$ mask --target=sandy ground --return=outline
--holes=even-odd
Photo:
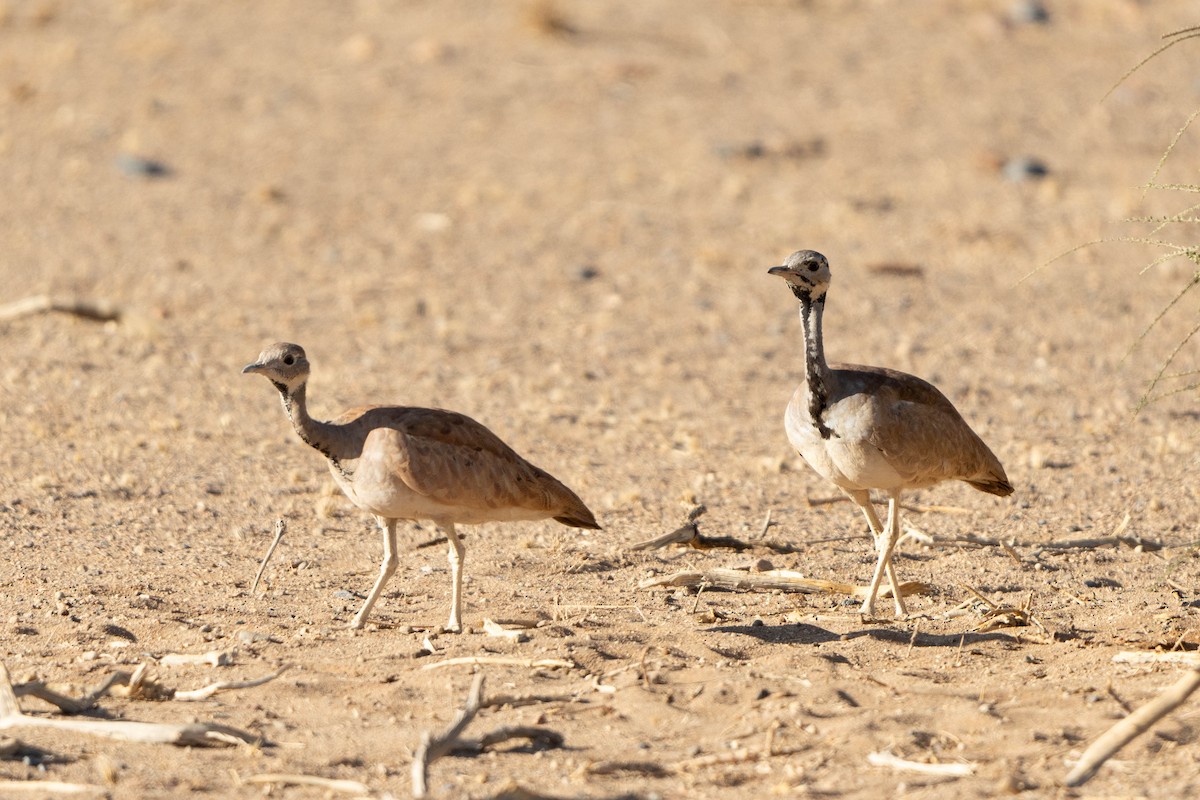
[[[0,648],[14,680],[36,678],[82,691],[140,663],[171,688],[256,678],[292,665],[277,681],[192,704],[108,697],[94,717],[224,724],[261,738],[261,746],[178,749],[34,728],[8,730],[22,743],[0,766],[3,778],[90,784],[112,797],[259,797],[252,775],[290,773],[362,782],[373,796],[408,797],[410,764],[422,732],[444,729],[467,696],[472,666],[435,666],[455,657],[502,656],[518,663],[480,665],[491,698],[466,733],[535,724],[562,735],[562,747],[509,745],[433,763],[429,783],[435,797],[1188,797],[1200,793],[1200,700],[1195,699],[1125,749],[1081,790],[1059,787],[1069,765],[1101,731],[1178,679],[1179,665],[1113,663],[1122,650],[1197,649],[1200,611],[1197,403],[1191,391],[1131,413],[1159,365],[1195,321],[1195,298],[1184,301],[1130,353],[1140,334],[1191,276],[1185,263],[1142,270],[1160,251],[1130,243],[1095,245],[1018,282],[1038,265],[1083,242],[1144,232],[1123,218],[1184,210],[1188,194],[1140,191],[1197,100],[1193,44],[1171,51],[1101,98],[1166,33],[1196,22],[1187,3],[1121,0],[1051,3],[1047,24],[1014,23],[1009,0],[725,2],[226,2],[0,2],[0,298],[48,295],[115,304],[119,322],[42,312],[0,321]],[[796,302],[765,270],[802,246],[828,254],[835,274],[825,326],[831,358],[903,368],[938,383],[1004,462],[1017,493],[1004,501],[956,484],[913,493],[905,522],[928,535],[902,545],[900,577],[930,583],[908,620],[863,620],[844,596],[638,588],[649,576],[761,562],[823,579],[865,584],[874,561],[860,516],[788,448],[781,413],[801,373]],[[441,406],[469,413],[579,492],[605,526],[590,534],[543,522],[468,529],[465,635],[437,634],[450,594],[444,549],[428,523],[403,529],[404,560],[367,631],[344,628],[376,575],[381,546],[372,522],[336,492],[320,458],[290,431],[271,386],[239,369],[280,338],[304,344],[315,367],[308,398],[317,417],[368,401]],[[672,530],[702,502],[701,533],[758,543],[753,549],[626,551],[630,543]],[[1032,614],[1029,626],[980,630],[983,607],[969,590]],[[869,764],[870,753],[971,768],[968,777],[937,776]],[[1183,138],[1159,180],[1195,183],[1196,135]],[[521,643],[484,635],[482,617],[535,622]],[[228,666],[164,666],[162,655],[232,652]],[[280,517],[289,529],[256,592],[250,583]],[[275,797],[326,797],[329,788],[275,786]],[[1198,368],[1194,341],[1169,371]],[[968,535],[1012,543],[1008,549],[961,542]],[[1152,547],[1113,546],[1111,536],[1139,537]],[[1026,175],[1019,159],[1036,159],[1048,174]],[[26,711],[49,717],[52,707],[27,697]],[[543,658],[571,667],[520,666]]]

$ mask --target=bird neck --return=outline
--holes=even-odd
[[[831,373],[824,354],[822,326],[822,320],[825,303],[825,294],[814,299],[810,294],[799,294],[800,302],[800,313],[803,329],[805,348],[805,381],[808,388],[808,401],[810,417],[823,438],[829,438],[832,432],[824,423],[823,414],[828,404]]]
[[[283,407],[296,432],[303,441],[319,451],[341,469],[332,447],[331,424],[313,419],[308,413],[306,405],[306,383],[301,383],[293,388],[277,382],[276,387],[280,392]]]

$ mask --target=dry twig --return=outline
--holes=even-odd
[[[314,786],[331,791],[357,795],[363,795],[369,793],[369,787],[362,783],[353,780],[331,779],[309,775],[285,773],[267,773],[250,776],[244,779],[245,783],[273,785]]]
[[[916,772],[928,775],[952,777],[963,777],[970,776],[974,771],[976,765],[968,762],[942,763],[932,763],[918,762],[902,759],[888,752],[874,752],[867,755],[867,759],[869,763],[875,766],[887,767],[895,770]]]
[[[231,649],[222,651],[212,651],[202,654],[181,654],[171,653],[163,655],[158,662],[160,666],[173,666],[205,664],[215,667],[230,666],[233,662],[235,651]]]
[[[521,630],[513,630],[502,627],[500,624],[488,618],[484,618],[482,626],[485,633],[489,636],[507,639],[513,642],[522,642],[528,639],[527,634]]]
[[[482,703],[482,695],[484,680],[483,674],[479,673],[474,677],[466,704],[456,715],[450,726],[436,737],[425,731],[421,737],[421,743],[414,755],[412,767],[412,790],[414,798],[424,798],[428,792],[427,784],[429,764],[452,751],[460,735],[477,713]]]
[[[53,312],[67,313],[84,319],[101,322],[118,321],[122,315],[121,309],[106,301],[89,301],[76,298],[52,297],[48,295],[39,295],[29,297],[0,306],[0,322],[40,313]]]
[[[1147,730],[1163,717],[1184,703],[1187,699],[1200,685],[1200,665],[1189,670],[1183,677],[1153,700],[1116,723],[1088,747],[1064,780],[1066,787],[1078,787],[1090,780],[1107,760],[1129,742]]]
[[[105,797],[110,793],[106,787],[92,784],[79,784],[56,781],[34,780],[1,780],[0,785],[0,795],[7,797],[27,794],[40,796],[57,795],[95,795]]]
[[[250,590],[251,594],[255,591],[266,568],[267,564],[286,531],[286,523],[284,519],[278,518],[275,524],[275,536],[262,561],[254,579]]]
[[[216,682],[202,688],[193,690],[175,690],[171,699],[187,702],[204,700],[222,691],[227,691],[254,688],[274,680],[284,673],[291,666],[286,664],[271,674],[255,679],[240,681],[226,681]]]
[[[468,656],[451,658],[438,662],[425,665],[421,669],[426,670],[437,669],[450,666],[460,666],[465,665],[476,666],[486,664],[516,666],[531,669],[540,669],[559,668],[570,669],[576,666],[574,662],[567,660],[549,658],[537,659],[527,659],[498,656]]]
[[[806,578],[799,573],[788,570],[772,570],[753,572],[724,568],[715,568],[703,571],[684,571],[662,576],[658,576],[641,581],[638,585],[642,589],[663,586],[695,586],[702,585],[708,588],[732,590],[796,592],[810,594],[842,594],[865,598],[868,588],[837,582]],[[922,582],[901,582],[900,591],[905,596],[928,592],[930,587]]]
[[[251,743],[258,741],[259,737],[230,727],[211,723],[173,724],[167,723],[149,723],[120,720],[87,720],[50,718],[26,715],[21,711],[6,668],[0,663],[0,730],[22,727],[36,727],[72,731],[121,740],[148,743],[171,744],[182,746]]]
[[[1200,668],[1200,652],[1191,651],[1146,652],[1142,651],[1123,651],[1112,658],[1114,663],[1142,664],[1151,663],[1165,663],[1180,664]]]

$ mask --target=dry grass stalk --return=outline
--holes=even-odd
[[[368,794],[370,790],[365,784],[353,780],[331,779],[315,776],[286,773],[268,773],[250,776],[242,780],[246,783],[270,786],[274,785],[301,786],[314,786],[333,792],[358,795]]]
[[[568,660],[548,658],[536,659],[527,659],[498,656],[468,656],[447,659],[443,661],[425,665],[421,669],[429,670],[452,666],[504,665],[522,667],[528,669],[547,669],[556,668],[571,669],[576,667],[575,663]]]
[[[1114,663],[1140,664],[1155,663],[1161,663],[1180,664],[1200,668],[1200,652],[1192,651],[1149,652],[1137,651],[1124,651],[1112,657]]]
[[[806,578],[799,573],[788,570],[771,570],[755,572],[724,568],[716,568],[703,571],[684,571],[639,581],[638,587],[643,589],[661,586],[703,586],[716,589],[756,591],[779,591],[812,594],[841,594],[864,598],[869,588],[837,582]],[[901,583],[900,590],[904,596],[927,593],[930,586],[920,582],[910,581]]]
[[[1107,760],[1129,742],[1147,730],[1163,717],[1184,703],[1187,699],[1200,685],[1200,665],[1189,670],[1174,684],[1153,700],[1135,711],[1112,726],[1085,750],[1082,756],[1063,781],[1066,787],[1078,787],[1090,780]]]
[[[771,509],[768,509],[760,529],[758,538],[764,538],[768,532],[770,528],[777,524],[777,523],[772,520],[772,513]]]
[[[104,797],[109,796],[109,791],[106,787],[90,784],[79,784],[56,781],[34,780],[0,780],[0,795],[7,797],[25,795],[47,796],[52,795],[93,795]]]
[[[233,728],[212,723],[173,724],[167,723],[149,723],[120,720],[87,720],[51,718],[25,715],[21,710],[11,684],[7,668],[0,664],[0,730],[23,727],[62,730],[127,741],[185,746],[208,746],[220,744],[249,744],[259,741],[259,737]]]
[[[286,531],[286,523],[284,519],[280,518],[275,521],[275,536],[262,561],[254,579],[250,591],[252,595],[259,583],[269,561]]]
[[[466,703],[446,730],[435,736],[428,732],[424,732],[421,737],[421,743],[414,755],[412,767],[412,793],[415,798],[422,798],[428,795],[427,783],[429,766],[437,759],[449,753],[455,746],[460,735],[470,723],[481,706],[484,678],[483,673],[475,674]]]
[[[867,755],[868,763],[877,766],[887,767],[895,770],[915,772],[927,775],[950,777],[966,777],[972,775],[975,769],[975,764],[966,762],[944,763],[932,763],[918,762],[902,759],[888,752],[874,752]]]
[[[516,708],[530,705],[545,704],[585,703],[589,701],[570,694],[552,695],[531,694],[527,695],[516,695],[500,694],[487,697],[483,707],[493,707],[497,708],[504,707]]]

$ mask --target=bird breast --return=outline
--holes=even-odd
[[[870,396],[856,395],[842,398],[826,407],[821,419],[831,434],[824,438],[811,415],[807,385],[801,385],[794,394],[785,412],[785,427],[789,441],[814,471],[841,488],[852,490],[867,489],[893,489],[912,484],[897,470],[870,435],[877,414]]]

